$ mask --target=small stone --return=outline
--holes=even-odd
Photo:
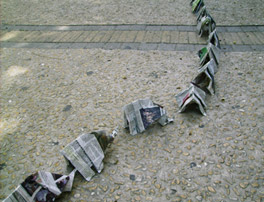
[[[252,156],[249,156],[250,161],[251,160],[255,160],[255,157],[251,155]]]
[[[198,165],[194,162],[191,162],[190,165],[191,168],[196,167]]]
[[[129,176],[130,180],[135,181],[136,178],[135,175],[132,174]]]
[[[93,74],[95,72],[91,71],[89,71],[85,73],[87,74],[85,75],[89,76]]]
[[[189,156],[190,154],[188,152],[184,152],[183,155],[185,156]]]
[[[136,196],[135,199],[136,201],[140,201],[141,199],[141,197],[140,196]]]
[[[6,168],[6,164],[5,163],[1,163],[0,166],[0,170],[4,169],[5,166]]]
[[[177,169],[173,169],[173,174],[175,174],[179,173],[179,169],[175,168]]]
[[[255,188],[259,187],[259,184],[257,182],[255,182],[250,185],[253,185],[251,186]]]
[[[239,184],[241,188],[245,189],[248,185],[248,183],[241,183]]]
[[[223,144],[224,147],[227,147],[231,144],[228,143]]]
[[[177,153],[180,153],[178,154],[182,153],[182,150],[177,150]]]
[[[185,195],[180,195],[181,198],[186,199],[188,197]]]
[[[74,195],[74,198],[80,198],[80,194],[78,193]]]
[[[176,189],[171,189],[171,194],[174,194],[178,191]]]
[[[216,168],[222,169],[222,166],[219,164],[215,165],[218,167]]]
[[[161,185],[159,184],[155,184],[155,187],[158,189],[162,188],[161,187]]]
[[[63,112],[69,111],[72,107],[71,105],[66,105],[63,110]]]
[[[181,202],[182,201],[180,197],[176,197],[173,201],[177,202]]]
[[[205,125],[204,124],[200,124],[199,127],[200,128],[204,128]]]
[[[208,175],[213,175],[213,171],[211,169],[209,172],[208,170]]]
[[[234,193],[238,196],[240,196],[240,195],[239,191],[235,188],[233,188]]]
[[[195,197],[198,201],[201,201],[202,200],[202,196],[199,195]]]
[[[213,193],[216,193],[215,189],[213,187],[209,186],[207,188],[209,189],[207,190]]]

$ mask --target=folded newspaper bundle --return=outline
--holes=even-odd
[[[199,12],[200,8],[204,6],[203,0],[192,0],[190,3],[190,4],[192,7],[192,12],[195,13]]]
[[[212,17],[206,12],[206,10],[203,12],[200,13],[205,15],[204,16],[200,15],[199,16],[198,18],[199,20],[197,24],[197,28],[198,34],[200,37],[205,34],[209,34],[208,35],[216,28],[216,24]]]
[[[178,104],[180,108],[179,112],[181,113],[181,112],[185,111],[185,109],[192,105],[194,105],[198,106],[198,108],[203,115],[206,116],[205,109],[207,107],[204,100],[206,96],[206,94],[203,90],[191,83],[190,87],[186,90],[185,90],[180,93],[176,95],[176,99]]]
[[[219,49],[221,49],[219,39],[215,28],[214,31],[211,32],[208,38],[208,43],[211,43],[212,44]]]
[[[141,99],[133,102],[123,107],[124,117],[124,126],[125,128],[129,128],[131,136],[132,135],[136,135],[136,134],[144,132],[148,127],[156,122],[157,122],[163,126],[173,121],[174,120],[167,117],[165,109],[161,106],[152,102],[149,98],[145,98],[147,99]]]
[[[117,128],[111,135],[106,135],[106,131],[99,131],[81,135],[75,140],[66,146],[61,152],[68,162],[70,162],[80,173],[87,181],[90,181],[93,176],[94,176],[96,172],[100,173],[104,167],[103,162],[104,157],[104,153],[109,143],[113,142],[114,139],[117,133]]]
[[[20,184],[13,193],[12,193],[2,202],[53,202],[62,192],[71,191],[74,177],[75,175],[76,170],[73,170],[68,176],[66,175],[55,174],[48,172],[40,171],[26,178],[25,181]]]
[[[197,15],[197,19],[196,17],[197,23],[200,21],[201,21],[202,17],[207,16],[208,12],[207,14],[207,11],[205,4],[200,10]]]
[[[215,63],[213,59],[211,59],[211,60],[198,70],[198,74],[193,80],[191,83],[197,86],[206,92],[208,92],[212,95],[213,95],[215,91],[214,82],[215,68],[213,67],[217,65],[212,64]]]
[[[208,43],[207,47],[205,47],[198,51],[198,55],[200,59],[200,65],[202,66],[204,65],[212,59],[214,59],[217,65],[219,64],[220,53],[220,49],[216,47],[216,46],[211,43]]]
[[[212,73],[213,71],[213,74],[216,74],[218,71],[218,66],[213,58],[211,58],[209,62],[208,62],[204,65],[199,67],[198,72],[198,73],[203,70],[200,70],[204,68],[209,68]]]

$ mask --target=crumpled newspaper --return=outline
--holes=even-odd
[[[206,116],[205,110],[207,107],[205,101],[206,94],[203,90],[191,83],[189,88],[183,91],[176,95],[176,99],[180,109],[179,110],[180,113],[184,111],[189,107],[192,105],[194,105],[198,106],[198,108],[203,115]]]
[[[207,16],[208,12],[207,14],[207,11],[205,4],[200,10],[197,15],[197,19],[196,17],[197,23],[200,21],[201,21],[202,17]]]
[[[220,54],[220,52],[221,50],[211,43],[207,43],[209,44],[207,46],[203,48],[198,51],[198,55],[200,59],[200,65],[202,66],[204,65],[212,59],[214,59],[217,65],[219,64]]]
[[[133,102],[123,107],[124,117],[124,126],[125,128],[129,128],[131,136],[132,135],[136,135],[136,134],[144,132],[149,126],[157,122],[163,126],[173,121],[174,120],[167,117],[165,109],[160,105],[154,103],[148,98],[144,99],[141,99]]]
[[[221,49],[219,38],[217,34],[216,29],[214,29],[209,35],[208,39],[208,43],[209,43],[213,44],[216,48]]]
[[[204,6],[204,4],[203,0],[192,0],[190,3],[190,4],[192,7],[192,12],[194,13],[198,13],[200,9],[200,8]]]
[[[75,175],[76,170],[74,170],[68,175],[54,174],[49,172],[39,171],[36,173],[31,175],[24,180],[3,202],[52,202],[63,192],[71,191],[74,177]]]
[[[212,95],[214,95],[215,90],[214,83],[214,76],[217,71],[217,66],[214,60],[212,59],[208,62],[198,70],[198,74],[193,80],[191,83],[192,83],[200,88],[206,92],[208,92]]]
[[[208,35],[214,30],[215,30],[216,26],[216,24],[214,20],[206,10],[206,8],[205,7],[203,13],[202,11],[200,16],[199,14],[198,20],[199,20],[197,24],[197,28],[198,34],[200,37],[205,34],[209,34]],[[202,15],[203,14],[205,15]]]
[[[103,161],[104,157],[104,153],[107,147],[115,138],[117,133],[117,129],[115,129],[112,134],[108,135],[107,136],[105,131],[97,131],[81,135],[76,139],[65,147],[61,152],[64,157],[74,166],[87,181],[90,181],[93,176],[94,176],[96,172],[100,173],[103,169],[104,166]]]

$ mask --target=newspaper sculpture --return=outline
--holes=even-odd
[[[216,74],[218,71],[218,67],[214,59],[212,58],[213,59],[209,59],[211,60],[204,65],[205,66],[200,66],[198,72],[198,73],[202,71],[201,69],[205,68],[209,68],[212,73],[213,71],[213,74]]]
[[[214,82],[214,76],[217,70],[217,65],[216,65],[214,60],[212,58],[210,61],[203,66],[198,70],[198,74],[194,79],[192,82],[192,83],[200,88],[206,92],[208,92],[212,95],[213,95],[215,91]]]
[[[195,13],[199,12],[200,8],[204,6],[203,0],[192,0],[190,4],[191,4],[192,8],[192,12]]]
[[[186,90],[183,91],[177,95],[176,94],[176,99],[178,104],[180,108],[179,112],[181,113],[181,112],[185,111],[185,109],[192,105],[197,105],[198,107],[198,108],[203,115],[206,116],[205,109],[207,107],[204,100],[206,96],[206,94],[203,90],[191,83],[190,87]]]
[[[208,14],[206,8],[206,6],[203,6],[200,10],[197,17],[197,24],[200,20],[201,22],[202,17],[209,15]]]
[[[108,136],[106,135],[105,131],[101,131],[84,134],[80,136],[75,140],[66,146],[61,152],[64,157],[77,169],[84,178],[88,181],[95,175],[95,170],[99,173],[102,171],[103,167],[104,152],[109,143],[113,141],[118,131],[114,130],[112,134]]]
[[[167,117],[165,109],[161,106],[152,102],[148,97],[147,99],[143,99],[135,101],[130,104],[126,105],[123,109],[124,113],[124,126],[125,128],[129,128],[131,136],[132,135],[136,135],[136,134],[144,132],[148,127],[156,122],[157,122],[163,126],[173,121],[173,120]]]
[[[204,16],[200,15],[199,18],[198,25],[197,23],[197,28],[198,34],[200,37],[206,33],[209,34],[216,28],[216,26],[215,22],[211,16],[205,11],[206,12],[202,12],[202,14],[206,14]]]
[[[210,33],[208,40],[208,44],[209,43],[213,44],[216,48],[221,49],[219,40],[218,36],[216,32],[216,28],[214,31]]]
[[[20,184],[13,193],[12,193],[2,202],[52,202],[63,192],[67,191],[71,191],[72,186],[74,177],[76,170],[73,170],[70,174],[69,176],[40,171],[26,178],[25,181]]]
[[[198,51],[198,55],[200,59],[200,65],[202,66],[208,62],[212,59],[214,59],[217,65],[219,64],[220,53],[220,49],[215,46],[211,43],[210,43],[206,46],[208,47],[205,47]]]

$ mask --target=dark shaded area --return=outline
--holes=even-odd
[[[71,110],[72,106],[70,105],[68,105],[64,107],[63,112],[65,112]]]

